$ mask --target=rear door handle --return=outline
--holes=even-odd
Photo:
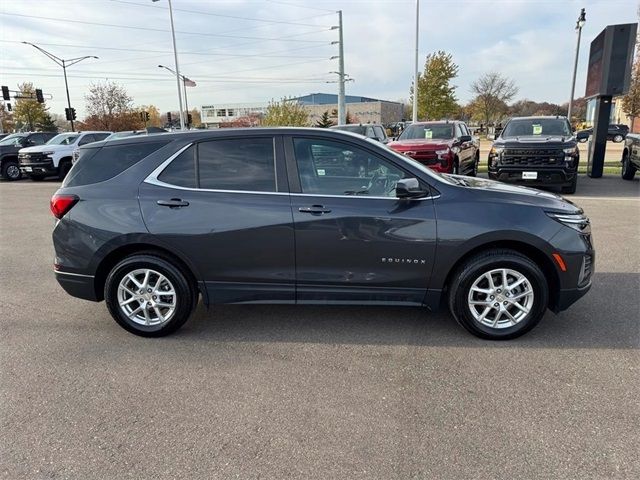
[[[331,212],[331,209],[328,209],[321,205],[313,205],[309,207],[301,207],[299,208],[299,212],[306,213],[310,213],[314,215],[320,215]]]
[[[189,206],[189,202],[177,198],[173,198],[169,200],[159,200],[157,201],[157,205],[162,206],[164,206],[172,208],[177,208]]]

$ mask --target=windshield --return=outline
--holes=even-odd
[[[398,139],[399,140],[428,139],[434,139],[447,140],[453,138],[453,124],[448,124],[445,123],[441,124],[422,124],[424,125],[417,124],[408,126],[401,134]]]
[[[79,134],[72,134],[66,133],[68,134],[61,134],[57,135],[47,142],[47,145],[70,145],[76,142],[79,137]]]
[[[515,119],[508,122],[501,135],[503,138],[525,136],[540,136],[544,135],[565,136],[572,136],[568,123],[565,118],[534,118],[532,119]]]
[[[8,145],[19,146],[21,145],[20,140],[21,139],[25,137],[27,135],[13,134],[6,137],[0,141],[0,145]]]

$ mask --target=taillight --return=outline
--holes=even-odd
[[[75,195],[56,194],[51,198],[50,205],[50,209],[52,213],[57,219],[61,219],[78,201],[79,197]]]

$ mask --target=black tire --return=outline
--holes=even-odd
[[[613,138],[613,142],[615,143],[619,143],[623,141],[624,140],[624,136],[619,134],[616,134]]]
[[[40,181],[44,180],[45,176],[43,175],[36,174],[32,174],[28,176],[30,177],[29,178],[34,181]]]
[[[59,165],[59,169],[58,167],[59,172],[58,177],[61,182],[65,178],[72,166],[72,164],[71,160],[62,160]]]
[[[622,162],[622,169],[621,173],[622,179],[627,180],[633,180],[636,172],[635,167],[631,163],[629,156],[629,152],[625,151],[623,155]]]
[[[151,253],[143,253],[129,256],[118,263],[110,272],[105,283],[104,297],[109,311],[116,322],[126,330],[137,335],[147,337],[158,337],[167,335],[179,329],[189,318],[197,303],[197,289],[189,279],[189,276],[169,260]],[[144,325],[133,320],[121,308],[118,297],[118,292],[120,283],[126,275],[140,269],[148,269],[163,275],[169,282],[175,293],[175,309],[171,317],[165,322],[154,325]]]
[[[452,174],[458,175],[459,173],[459,161],[457,157],[454,160],[454,162],[452,168]]]
[[[507,340],[521,336],[536,326],[542,318],[547,308],[549,295],[547,282],[543,272],[531,259],[515,251],[507,249],[493,249],[481,253],[465,261],[455,273],[449,287],[449,307],[453,316],[464,328],[477,337],[493,340]],[[525,277],[524,288],[530,287],[533,292],[533,298],[528,312],[515,324],[498,328],[494,328],[478,321],[472,313],[468,297],[474,282],[484,274],[493,270],[502,268],[514,271]],[[498,294],[496,290],[495,295],[507,295],[503,292]],[[512,310],[517,315],[518,311],[509,306]]]
[[[2,162],[2,168],[0,172],[2,178],[8,181],[14,181],[18,180],[22,178],[22,174],[19,167],[17,160],[6,160]]]
[[[479,163],[479,153],[477,153],[475,157],[473,165],[472,170],[469,175],[473,177],[475,177],[478,175]]]
[[[564,194],[573,194],[576,192],[577,188],[577,174],[576,174],[571,184],[567,186],[563,186],[560,191]]]

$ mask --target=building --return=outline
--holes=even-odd
[[[352,120],[359,123],[367,123],[388,124],[402,120],[404,105],[400,103],[360,96],[345,95],[347,112]],[[253,115],[261,116],[265,114],[268,106],[268,102],[259,102],[257,103],[244,103],[222,104],[202,106],[202,123],[208,128],[216,128],[225,123],[233,122],[242,117]],[[309,124],[314,125],[326,111],[332,120],[337,123],[338,95],[325,93],[314,93],[290,99],[303,105],[309,114]]]

